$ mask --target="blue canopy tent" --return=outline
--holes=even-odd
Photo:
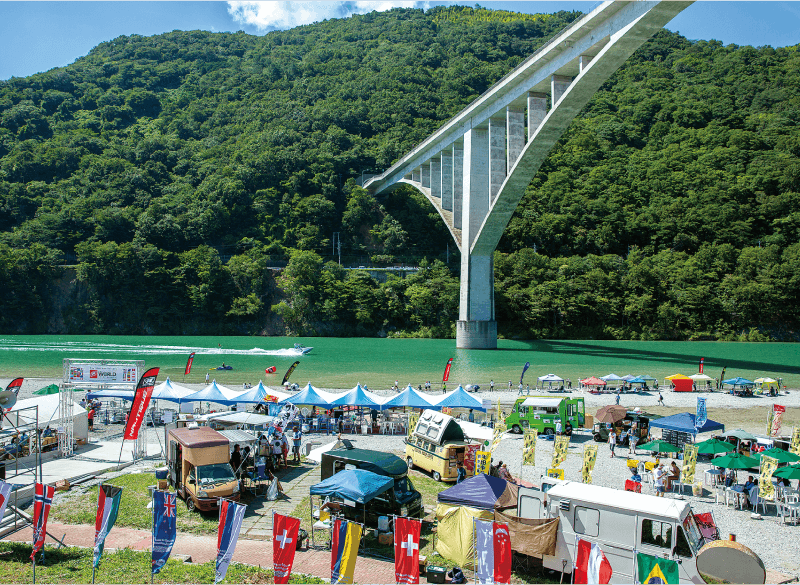
[[[87,393],[86,398],[91,400],[94,399],[110,399],[114,398],[132,401],[134,397],[134,391],[128,390],[121,390],[107,389],[103,390],[91,391]]]
[[[196,401],[205,402],[209,402],[226,405],[236,404],[239,402],[237,393],[225,387],[217,385],[215,379],[209,386],[199,391],[184,397],[180,402],[192,402]]]
[[[708,419],[700,429],[695,428],[695,414],[687,412],[685,413],[680,413],[655,420],[651,420],[649,424],[651,428],[658,428],[687,433],[694,435],[716,430],[720,430],[724,431],[724,424]]]
[[[647,380],[640,376],[636,376],[638,377],[634,377],[627,381],[631,384],[646,384]]]
[[[446,394],[439,400],[433,403],[431,408],[435,410],[440,410],[445,407],[456,408],[466,408],[486,412],[486,410],[483,406],[482,402],[466,392],[460,384],[455,390]]]
[[[310,487],[310,495],[315,495],[364,504],[379,495],[393,488],[395,479],[365,470],[357,469],[341,471],[321,482]]]
[[[732,378],[727,380],[723,380],[722,384],[732,385],[733,387],[740,386],[755,386],[755,382],[741,377]]]
[[[400,393],[383,403],[383,408],[408,407],[424,409],[428,409],[432,406],[425,396],[421,394],[410,385],[409,385]]]
[[[177,385],[173,385],[169,377],[165,381],[160,384],[156,385],[151,398],[155,400],[164,400],[179,403],[187,396],[192,394],[194,392],[187,388]]]
[[[384,407],[383,403],[384,401],[381,397],[366,390],[359,384],[350,391],[334,400],[329,404],[332,406],[350,406],[365,407],[378,410],[382,410]]]
[[[463,481],[439,493],[437,499],[439,503],[449,504],[459,506],[467,506],[480,509],[493,510],[497,505],[498,500],[507,490],[512,489],[506,480],[484,474],[479,474]],[[515,497],[510,499],[517,501]]]
[[[278,404],[283,404],[290,403],[296,405],[303,405],[323,407],[328,408],[331,403],[330,395],[326,392],[318,390],[308,383],[305,387],[295,394],[282,399]]]

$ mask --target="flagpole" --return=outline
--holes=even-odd
[[[36,583],[36,567],[35,554],[34,552],[33,561],[33,584],[35,585]]]
[[[154,580],[153,566],[152,559],[152,536],[155,532],[155,501],[154,503],[155,495],[155,489],[151,495],[151,508],[153,511],[151,529],[151,565],[150,569],[151,575],[151,585],[153,584]],[[176,514],[177,516],[177,509]]]

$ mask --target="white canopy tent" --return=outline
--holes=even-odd
[[[25,409],[36,406],[38,407],[38,428],[43,429],[49,426],[53,431],[57,431],[58,427],[64,423],[60,413],[60,397],[58,393],[49,395],[37,396],[28,399],[18,400],[10,412],[6,414],[10,421],[18,426],[31,425],[36,424],[34,411]],[[73,435],[75,439],[88,440],[88,426],[87,411],[77,403],[73,401]]]

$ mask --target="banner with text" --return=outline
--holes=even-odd
[[[592,483],[592,472],[597,459],[598,447],[597,445],[587,445],[584,447],[583,460],[583,465],[581,471],[581,481],[588,484]]]
[[[695,445],[685,444],[683,454],[683,463],[681,468],[680,481],[684,484],[690,484],[694,483],[696,468],[696,464],[699,447]]]
[[[84,385],[119,384],[135,384],[138,379],[138,370],[136,366],[107,365],[71,363],[67,374],[69,383],[78,383]]]
[[[491,458],[491,452],[487,451],[477,451],[476,454],[475,475],[481,474],[481,473],[489,475],[490,474]]]
[[[778,436],[782,425],[782,418],[785,411],[785,407],[774,403],[773,408],[773,414],[771,424],[770,432],[770,436],[774,437]]]
[[[524,436],[523,459],[523,464],[535,465],[536,440],[539,432],[535,429],[527,429]]]
[[[800,455],[800,427],[796,427],[793,431],[790,447],[789,451],[797,455]]]
[[[772,482],[772,476],[778,465],[778,459],[771,457],[762,455],[760,462],[759,487],[759,497],[766,500],[775,500],[775,488]]]

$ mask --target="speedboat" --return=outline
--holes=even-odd
[[[294,345],[294,349],[304,355],[308,354],[313,348],[314,347],[305,347],[298,343],[297,343],[295,344]]]

